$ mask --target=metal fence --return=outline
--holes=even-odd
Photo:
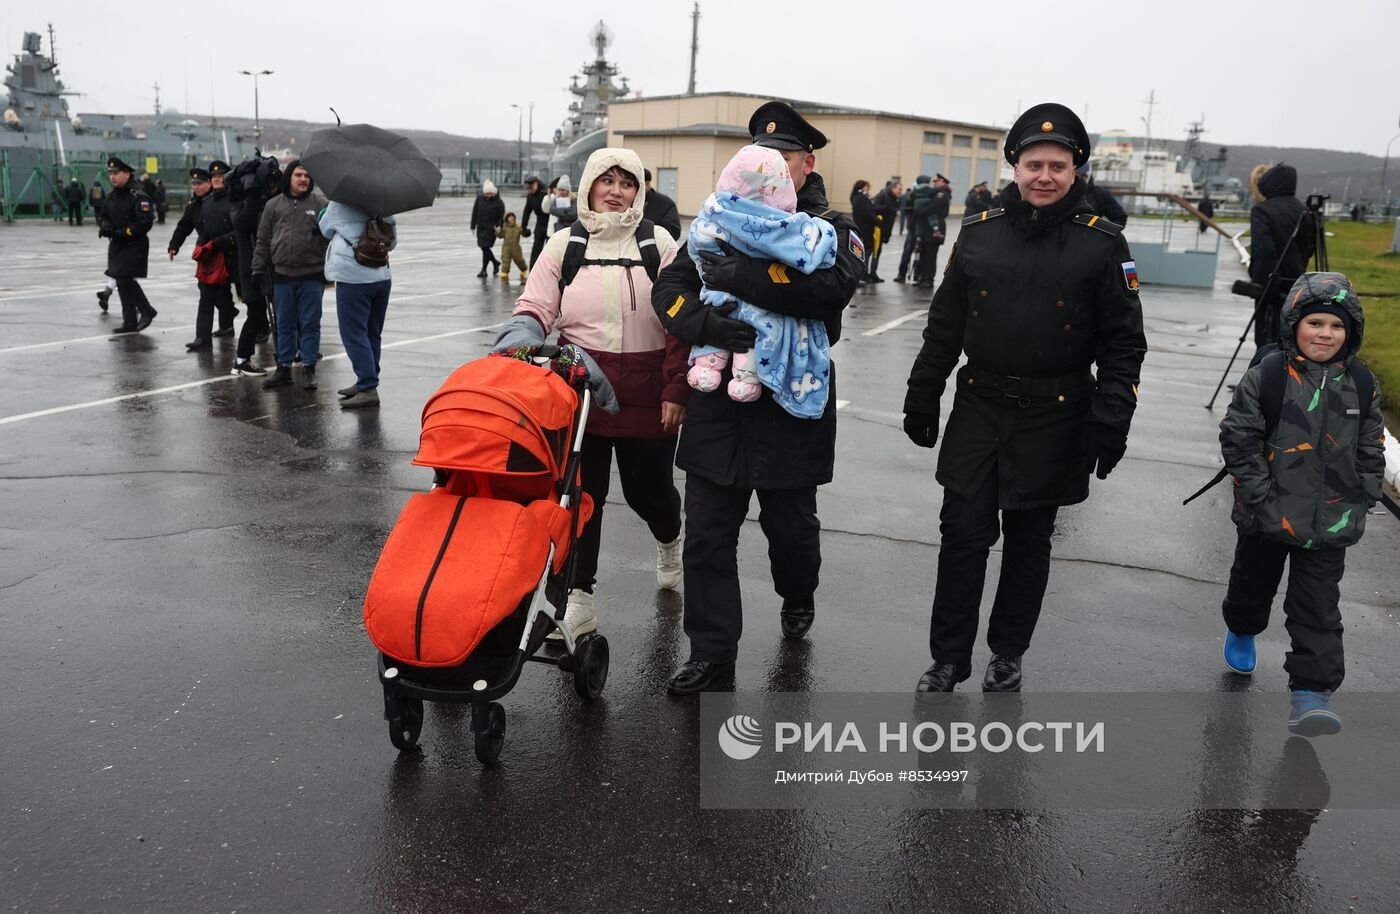
[[[62,190],[75,178],[84,189],[85,204],[93,183],[98,183],[106,194],[112,190],[105,171],[108,155],[116,155],[136,168],[138,174],[147,173],[165,184],[167,205],[173,209],[183,205],[190,193],[188,171],[196,164],[193,157],[182,155],[148,156],[138,150],[111,150],[98,156],[87,155],[71,156],[61,163],[57,156],[47,151],[0,149],[0,203],[3,207],[3,221],[10,224],[18,220],[66,219],[67,209]]]

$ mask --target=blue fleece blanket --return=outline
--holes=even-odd
[[[804,213],[790,214],[734,194],[711,194],[690,226],[688,250],[699,265],[699,251],[721,253],[720,239],[752,257],[779,262],[806,274],[834,265],[836,257],[836,233],[830,222]],[[755,367],[761,383],[772,392],[774,400],[789,413],[800,418],[818,418],[825,412],[830,368],[829,340],[823,321],[779,315],[740,300],[728,293],[702,287],[701,300],[712,307],[738,303],[729,317],[749,323],[757,332]],[[693,347],[690,360],[719,350],[715,347]]]

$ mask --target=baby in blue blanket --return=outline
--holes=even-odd
[[[701,251],[721,253],[720,240],[753,257],[778,262],[805,274],[834,265],[836,257],[836,233],[830,222],[797,211],[797,196],[786,162],[777,150],[750,145],[740,150],[723,170],[716,187],[689,228],[688,250],[699,265]],[[730,317],[749,323],[758,332],[754,351],[734,354],[709,346],[694,346],[690,358],[689,385],[705,393],[718,389],[725,366],[732,360],[732,376],[727,391],[733,400],[752,403],[766,386],[780,406],[799,418],[819,418],[825,410],[830,366],[829,342],[823,322],[775,314],[717,290],[702,287],[701,300],[710,306],[736,305]]]

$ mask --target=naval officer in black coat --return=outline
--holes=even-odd
[[[724,381],[714,393],[692,391],[675,461],[686,472],[684,570],[684,627],[691,644],[690,657],[668,683],[673,694],[697,693],[732,672],[743,623],[737,562],[739,532],[753,494],[757,493],[775,590],[783,599],[779,620],[784,637],[802,639],[813,622],[820,561],[820,524],[817,516],[816,487],[832,480],[836,427],[835,364],[833,360],[826,411],[817,420],[794,417],[782,409],[765,389],[757,401],[742,404],[729,398]],[[848,217],[830,210],[822,177],[815,172],[815,154],[828,140],[788,105],[774,101],[757,108],[748,126],[754,143],[779,150],[788,162],[801,211],[829,220],[839,234],[836,264],[808,275],[774,268],[771,262],[750,258],[727,246],[725,256],[707,255],[700,271],[684,246],[653,286],[653,304],[664,327],[682,343],[715,345],[733,351],[748,351],[756,340],[753,328],[701,303],[701,283],[776,313],[824,321],[833,347],[841,335],[841,316],[864,272],[864,244]]]
[[[149,243],[148,234],[155,218],[154,204],[134,179],[134,169],[115,155],[107,160],[107,173],[113,187],[99,216],[99,236],[109,239],[107,275],[115,279],[122,308],[123,323],[112,331],[118,334],[137,332],[148,327],[157,314],[136,279],[146,277]]]
[[[1009,132],[1003,154],[1014,167],[1014,180],[1002,193],[1003,207],[966,218],[931,307],[922,348],[911,371],[904,407],[906,433],[915,444],[931,449],[937,441],[940,398],[961,354],[969,361],[957,374],[955,398],[939,452],[936,478],[945,490],[940,517],[941,542],[930,632],[931,666],[918,683],[919,692],[949,691],[969,677],[988,552],[1000,535],[1004,541],[1000,576],[986,636],[993,655],[982,684],[986,691],[1019,691],[1022,656],[1029,646],[1048,581],[1052,533],[1058,507],[1086,500],[1091,471],[1105,479],[1124,454],[1146,347],[1136,269],[1119,227],[1094,213],[1084,202],[1085,184],[1074,172],[1089,156],[1089,138],[1079,118],[1061,104],[1041,104],[1026,111]]]

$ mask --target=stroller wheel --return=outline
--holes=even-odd
[[[424,714],[423,702],[420,698],[395,698],[386,702],[386,715],[389,721],[389,732],[391,743],[402,752],[414,749],[420,735]]]
[[[602,693],[607,677],[609,665],[609,650],[606,638],[600,635],[590,634],[580,639],[576,647],[574,670],[574,683],[576,691],[583,700],[590,701],[597,698]]]
[[[506,716],[503,706],[493,701],[488,707],[487,729],[475,733],[475,753],[479,761],[488,765],[494,764],[498,759],[503,747],[506,722]]]

